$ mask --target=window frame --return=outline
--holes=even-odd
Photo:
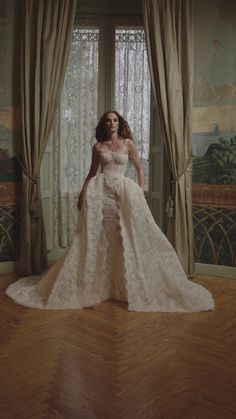
[[[81,16],[75,20],[75,25],[86,26],[95,26],[99,28],[99,57],[98,80],[98,90],[105,93],[102,95],[98,95],[98,105],[97,103],[98,114],[101,115],[108,110],[114,109],[115,95],[115,32],[117,27],[127,26],[137,28],[144,28],[141,16],[124,16],[110,15],[90,16]]]

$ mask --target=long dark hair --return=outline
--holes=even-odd
[[[101,117],[96,128],[95,129],[95,137],[99,143],[107,140],[106,120],[109,113],[113,113],[117,115],[119,124],[118,131],[118,135],[123,138],[125,139],[129,138],[129,139],[133,140],[133,138],[131,130],[127,121],[116,111],[106,111]]]

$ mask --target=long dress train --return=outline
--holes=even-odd
[[[128,160],[127,147],[125,152],[100,152],[100,172],[90,180],[86,188],[82,210],[80,215],[78,228],[71,246],[64,256],[45,274],[41,277],[31,277],[21,278],[7,288],[6,294],[19,304],[35,308],[50,309],[82,308],[96,305],[105,300],[114,299],[127,302],[129,310],[137,311],[184,312],[196,312],[214,309],[214,301],[209,291],[200,285],[188,280],[173,248],[154,220],[147,204],[142,190],[137,183],[125,176]]]

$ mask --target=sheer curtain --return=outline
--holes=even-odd
[[[97,121],[98,83],[98,58],[99,28],[83,28],[76,26],[73,32],[72,42],[67,71],[60,104],[52,135],[53,147],[54,153],[53,160],[53,188],[54,192],[53,197],[53,204],[54,212],[53,216],[54,224],[54,246],[67,247],[71,243],[77,224],[78,213],[77,206],[78,195],[90,166],[92,146],[94,131]]]
[[[149,148],[150,126],[150,77],[144,29],[134,28],[125,29],[117,27],[115,37],[116,42],[115,49],[115,109],[127,119],[134,135],[134,140],[140,156],[144,170],[145,178],[145,189],[148,190],[149,167]],[[134,178],[135,174],[133,166],[130,165],[127,174]]]

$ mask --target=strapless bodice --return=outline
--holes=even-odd
[[[100,151],[100,153],[101,172],[106,175],[107,174],[124,175],[127,167],[128,159],[128,154],[115,151],[111,151],[103,152],[105,151]]]

